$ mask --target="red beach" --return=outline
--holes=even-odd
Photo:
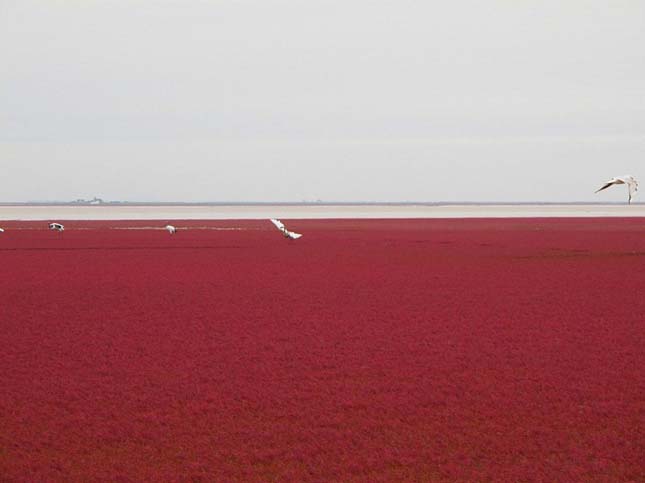
[[[64,221],[65,233],[49,232],[43,222],[4,222],[0,243],[0,481],[192,480],[219,481],[632,481],[645,479],[645,376],[645,221],[641,219],[284,220],[289,228],[305,235],[298,241],[284,239],[268,221],[172,221],[179,231],[172,237],[149,221]]]

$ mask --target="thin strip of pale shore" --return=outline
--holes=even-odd
[[[544,217],[645,217],[645,204],[629,205],[436,205],[260,205],[225,205],[216,206],[194,205],[167,206],[62,206],[58,205],[46,206],[0,206],[0,220],[198,220],[263,219],[274,217],[289,219],[387,218],[521,218]]]

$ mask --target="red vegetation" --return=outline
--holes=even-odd
[[[635,481],[644,479],[645,257],[645,220],[538,219],[534,220],[370,220],[290,221],[288,227],[305,234],[300,241],[285,240],[268,221],[173,222],[180,230],[174,237],[163,231],[109,229],[159,224],[152,222],[65,222],[65,233],[49,232],[45,223],[5,222],[0,244],[0,478],[12,481],[180,480],[307,481],[475,480],[518,481]],[[242,230],[180,229],[184,226],[238,227]]]

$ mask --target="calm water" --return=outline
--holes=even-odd
[[[623,205],[443,205],[439,206],[421,205],[325,205],[305,206],[291,205],[233,206],[97,206],[0,206],[0,220],[107,220],[148,219],[152,220],[177,219],[260,219],[273,217],[302,219],[313,218],[462,218],[495,217],[645,217],[645,204],[631,205]]]

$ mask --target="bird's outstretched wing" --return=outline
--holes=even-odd
[[[302,237],[302,234],[297,233],[286,230],[288,231],[285,232],[289,238],[294,239],[298,239],[298,238]]]
[[[597,190],[596,193],[597,193],[601,191],[606,189],[616,183],[612,182],[607,182],[607,183]]]
[[[276,219],[272,219],[270,220],[279,230],[283,231],[286,229],[285,226],[280,220]]]

